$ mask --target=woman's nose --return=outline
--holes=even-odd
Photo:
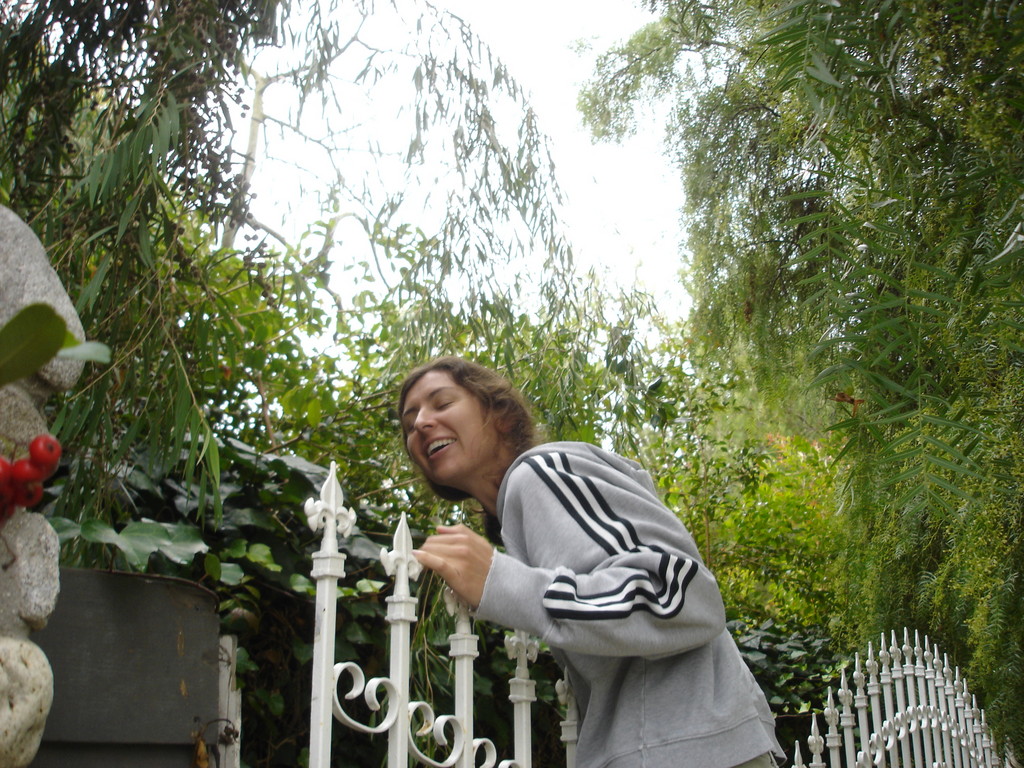
[[[421,410],[417,415],[412,426],[414,431],[422,431],[431,428],[434,424],[433,416],[429,411]]]

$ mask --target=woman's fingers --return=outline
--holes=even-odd
[[[435,534],[429,537],[414,554],[423,566],[438,573],[461,599],[472,606],[479,604],[493,555],[492,545],[485,539],[463,525],[453,526],[440,526]]]

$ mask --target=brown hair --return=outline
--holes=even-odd
[[[402,415],[409,390],[426,374],[433,371],[442,371],[449,374],[455,383],[470,392],[479,400],[488,416],[495,418],[499,426],[499,435],[515,458],[538,443],[537,430],[529,404],[518,390],[503,376],[480,364],[454,356],[443,356],[435,359],[414,369],[407,375],[401,386],[398,402],[398,414]],[[459,489],[434,484],[428,480],[428,484],[439,497],[452,501],[465,500],[469,495]],[[403,444],[408,434],[404,421],[402,426]]]

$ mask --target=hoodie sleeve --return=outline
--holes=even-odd
[[[722,633],[726,621],[717,582],[698,557],[695,544],[683,525],[637,477],[593,454],[555,451],[532,454],[513,467],[507,479],[502,508],[502,533],[508,553],[495,555],[476,616],[535,634],[558,649],[596,655],[661,657],[707,644]]]

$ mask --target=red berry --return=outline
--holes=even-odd
[[[56,438],[48,434],[41,434],[34,438],[29,446],[29,460],[43,471],[44,479],[49,477],[56,471],[62,452],[62,446]]]
[[[0,455],[0,494],[2,494],[4,487],[11,482],[12,476],[12,464],[5,458]]]
[[[41,482],[44,478],[44,473],[42,468],[35,464],[29,459],[22,458],[14,462],[11,469],[11,475],[12,481],[16,488],[21,485],[32,482]]]
[[[20,486],[15,486],[13,503],[17,506],[28,508],[36,505],[42,500],[43,494],[43,490],[42,483],[38,481],[33,481]]]

